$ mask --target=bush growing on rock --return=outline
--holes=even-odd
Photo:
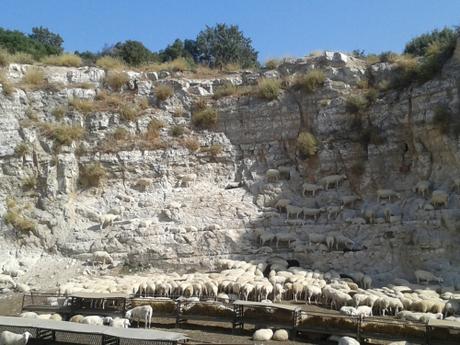
[[[299,90],[304,92],[308,94],[314,93],[317,89],[323,86],[326,78],[324,74],[321,70],[315,70],[310,71],[305,74],[300,75],[296,76],[293,82],[292,86],[295,90]]]
[[[82,60],[80,56],[72,54],[63,54],[61,55],[53,55],[46,57],[42,60],[43,63],[47,65],[61,66],[72,67],[80,67],[82,63]]]
[[[22,215],[16,203],[12,198],[7,201],[7,211],[4,216],[4,220],[6,224],[12,225],[14,229],[20,232],[28,232],[36,230],[36,225],[33,221]]]
[[[43,88],[45,87],[47,82],[46,83],[45,75],[43,71],[43,70],[36,68],[28,68],[22,79],[22,82],[25,86],[34,90],[38,89]]]
[[[22,142],[18,144],[15,149],[15,153],[16,157],[21,158],[30,153],[30,149],[29,145],[23,142]]]
[[[25,191],[33,190],[36,189],[37,185],[37,180],[36,176],[32,175],[31,175],[23,178],[22,183],[22,189]]]
[[[155,95],[157,100],[161,102],[162,101],[164,101],[169,98],[174,94],[174,90],[169,85],[161,84],[160,84],[155,87]]]
[[[105,85],[106,85],[111,89],[115,91],[119,91],[121,90],[123,86],[127,84],[129,80],[129,78],[128,74],[124,72],[110,71],[106,74],[105,81]]]
[[[88,165],[80,167],[79,178],[79,184],[84,188],[95,187],[99,187],[107,176],[105,168],[99,163],[93,163]]]
[[[118,127],[113,133],[112,135],[115,140],[125,140],[129,139],[130,135],[129,131],[126,129],[122,127]]]
[[[201,146],[200,143],[196,137],[188,137],[182,141],[182,143],[184,146],[185,147],[192,152],[193,152],[197,151],[200,147]]]
[[[72,98],[69,102],[69,105],[81,113],[86,115],[97,110],[96,108],[97,108],[95,103],[93,100],[76,98]]]
[[[140,114],[139,110],[136,105],[132,104],[122,104],[118,111],[120,115],[120,118],[124,121],[134,121],[138,118]]]
[[[367,100],[361,95],[350,95],[346,100],[345,107],[346,111],[351,114],[357,114],[361,113],[367,108],[368,104]]]
[[[210,129],[216,126],[218,121],[218,113],[215,109],[208,107],[204,109],[199,111],[194,112],[192,115],[192,121],[195,126],[199,128],[208,129]]]
[[[297,148],[301,154],[308,157],[316,154],[318,149],[317,147],[318,143],[315,137],[309,132],[301,132],[298,137],[297,140]]]
[[[6,96],[9,96],[13,94],[15,90],[15,89],[6,77],[1,73],[0,74],[0,82],[3,94]]]
[[[6,49],[4,49],[0,48],[0,67],[4,67],[8,65],[11,61],[10,60],[10,55]]]
[[[98,58],[96,61],[96,65],[106,70],[113,70],[126,68],[126,66],[123,62],[123,61],[117,58],[110,56],[105,56]]]
[[[260,98],[271,101],[272,100],[277,99],[280,93],[281,88],[281,84],[279,80],[263,78],[258,81],[257,88],[257,94]]]
[[[213,144],[210,146],[202,149],[204,150],[201,151],[209,153],[210,156],[215,159],[216,158],[223,152],[223,148],[222,145],[218,144]]]
[[[63,106],[56,106],[51,112],[51,113],[57,120],[61,120],[64,117],[68,110],[67,107]]]
[[[164,128],[165,125],[164,124],[161,120],[154,118],[149,122],[149,123],[147,127],[147,131],[146,133],[147,139],[155,139],[159,137],[161,127],[162,128]]]
[[[84,128],[78,125],[70,125],[56,124],[44,123],[39,125],[40,128],[43,135],[47,138],[55,141],[58,146],[65,145],[70,145],[75,141],[79,140],[84,136],[85,132]]]
[[[179,125],[176,125],[172,127],[170,132],[172,136],[177,137],[183,135],[185,130],[183,126]]]
[[[217,100],[218,99],[219,99],[230,96],[235,95],[238,93],[238,88],[232,84],[226,84],[217,88],[216,89],[213,95],[213,98]]]
[[[275,69],[280,65],[280,61],[277,59],[270,59],[265,62],[265,67],[270,70],[274,70]]]

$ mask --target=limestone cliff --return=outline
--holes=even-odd
[[[387,63],[369,64],[344,54],[327,52],[322,55],[284,61],[276,70],[257,72],[247,71],[210,78],[197,78],[170,72],[127,72],[129,79],[120,91],[107,96],[104,84],[107,72],[97,68],[37,67],[13,64],[5,68],[6,81],[13,86],[13,91],[0,93],[0,212],[5,218],[0,223],[0,256],[6,262],[16,255],[14,248],[26,253],[39,249],[54,255],[68,256],[83,260],[96,250],[106,250],[118,260],[135,266],[210,267],[214,258],[225,256],[249,259],[257,255],[281,255],[322,270],[364,270],[381,283],[396,275],[413,279],[412,270],[422,268],[443,276],[448,284],[460,284],[459,226],[460,198],[453,181],[460,176],[460,140],[450,128],[442,130],[433,118],[440,107],[459,117],[458,51],[445,67],[440,76],[421,85],[413,84],[404,89],[379,91],[365,110],[356,115],[347,110],[347,98],[362,93],[363,80],[383,81],[395,75],[395,66]],[[285,87],[276,99],[268,101],[253,94],[240,93],[217,99],[211,97],[220,86],[230,84],[241,88],[254,86],[260,78],[288,80],[313,69],[321,69],[326,77],[324,85],[309,93]],[[289,199],[292,205],[321,209],[340,205],[342,196],[357,195],[362,199],[353,206],[341,207],[337,217],[322,213],[319,219],[287,220],[284,213],[277,215],[273,207],[278,199]],[[113,94],[127,104],[142,104],[134,119],[109,106],[86,110],[71,100],[99,100],[104,94],[106,103]],[[191,124],[191,114],[202,99],[219,113],[218,125],[212,130],[200,130]],[[313,197],[302,195],[302,183],[317,183],[323,176],[343,173],[347,179],[336,189],[331,188]],[[430,193],[424,197],[415,193],[414,188],[420,180],[430,180],[430,190],[443,190],[449,194],[448,206],[437,208],[431,206]],[[290,248],[284,243],[261,248],[258,236],[263,233],[289,233],[298,239]],[[310,132],[317,140],[317,154],[308,156],[301,154],[296,143],[300,132]],[[353,245],[308,243],[310,233],[338,236],[349,239]],[[40,87],[30,87],[21,82],[29,69],[39,69],[44,73],[46,83]],[[83,173],[96,166],[104,171],[101,185],[82,184]],[[378,203],[376,189],[391,189],[401,194],[401,199]],[[289,167],[289,174],[274,182],[267,181],[266,170],[281,167]],[[82,128],[85,133],[69,141],[59,136],[61,132],[75,127]],[[170,87],[174,94],[163,101],[156,92],[161,85]],[[375,225],[363,218],[363,211],[372,209],[376,214]],[[100,226],[105,214],[118,215],[113,224]],[[153,123],[159,124],[153,138],[148,136]],[[385,212],[391,212],[392,219],[385,219]]]

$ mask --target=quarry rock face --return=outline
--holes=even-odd
[[[347,98],[360,92],[358,86],[370,73],[376,81],[388,80],[395,71],[390,64],[383,63],[367,66],[364,61],[336,52],[326,52],[319,56],[285,61],[275,71],[247,72],[207,79],[176,77],[174,73],[132,72],[122,94],[147,98],[149,105],[136,120],[126,121],[118,112],[100,109],[85,114],[70,106],[59,119],[53,111],[76,98],[92,100],[101,92],[106,71],[96,68],[41,67],[49,83],[58,83],[61,87],[50,90],[22,88],[19,83],[11,95],[0,94],[0,215],[0,257],[11,266],[29,255],[36,260],[37,250],[54,256],[85,260],[95,251],[105,250],[120,262],[139,267],[211,268],[215,259],[225,257],[250,260],[262,256],[280,255],[319,270],[362,271],[372,276],[378,285],[398,276],[412,281],[415,268],[432,271],[451,286],[460,285],[459,231],[460,227],[460,191],[454,180],[460,178],[460,143],[458,135],[441,132],[434,120],[436,109],[443,106],[458,114],[459,102],[457,52],[439,77],[420,85],[414,84],[405,89],[380,91],[363,114],[350,114],[346,109]],[[269,101],[253,95],[233,95],[216,100],[211,97],[221,85],[254,86],[260,78],[286,78],[320,68],[326,77],[324,84],[311,94],[285,87],[276,99]],[[218,124],[211,130],[200,130],[190,123],[194,106],[203,96],[219,115]],[[86,131],[81,139],[56,147],[44,124],[80,126]],[[159,136],[163,143],[160,147],[140,146],[138,142],[153,119],[160,121]],[[100,186],[82,186],[82,170],[97,163],[106,173]],[[308,157],[299,152],[297,138],[301,132],[311,133],[316,139],[317,153]],[[313,195],[303,193],[303,183],[321,184],[324,176],[345,175],[339,182]],[[321,210],[318,217],[310,217],[305,212],[287,217],[285,207],[275,208],[279,199],[287,199],[292,206]],[[18,83],[31,66],[14,64],[5,69],[11,83]],[[132,136],[121,145],[113,145],[110,140],[119,127]],[[448,193],[447,204],[431,205],[433,189]],[[159,100],[156,91],[159,85],[170,85],[174,94],[166,100]],[[377,190],[395,190],[399,197],[378,199]],[[416,185],[421,181],[430,181],[427,194],[416,193]],[[18,230],[17,221],[25,218],[33,223],[32,229]],[[266,175],[268,169],[278,169],[280,176],[273,179]],[[273,234],[276,240],[263,243],[261,234]],[[357,201],[344,205],[344,197],[357,196]],[[171,134],[174,127],[184,128],[184,133],[175,136]],[[191,149],[186,142],[192,138],[200,148]]]

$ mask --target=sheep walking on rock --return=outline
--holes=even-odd
[[[119,215],[109,214],[102,214],[104,215],[100,215],[100,230],[101,230],[109,226],[113,225],[113,224],[115,221],[120,219],[120,217]]]
[[[188,187],[192,185],[196,180],[197,178],[197,174],[193,173],[189,174],[183,175],[180,177],[180,186],[183,187]]]
[[[399,199],[401,198],[400,194],[390,189],[378,189],[377,192],[377,198],[379,202],[383,199],[388,199],[388,201],[391,201],[391,197],[392,199],[393,197]]]
[[[92,255],[92,259],[93,265],[96,263],[102,263],[104,266],[106,263],[113,264],[113,260],[111,256],[105,251],[94,251]]]
[[[311,194],[313,197],[317,194],[315,193],[323,189],[323,187],[315,184],[305,183],[302,186],[303,197],[304,196],[308,195],[306,194]]]
[[[266,172],[267,181],[270,182],[277,182],[280,178],[280,174],[279,170],[275,169],[268,169]]]
[[[330,206],[326,208],[327,212],[327,219],[329,220],[333,218],[334,216],[334,219],[339,215],[342,209],[340,206]]]
[[[89,315],[91,316],[87,316],[82,319],[81,319],[80,323],[84,324],[95,325],[100,325],[100,326],[104,325],[103,318],[99,316],[95,315]]]
[[[153,311],[152,307],[149,305],[142,305],[144,306],[139,306],[131,309],[126,312],[125,317],[126,318],[131,321],[136,321],[138,326],[140,321],[144,321],[145,328],[149,328],[151,327],[151,323]]]
[[[288,219],[292,218],[289,216],[294,215],[296,219],[300,217],[298,216],[303,212],[303,208],[295,206],[289,205],[287,205],[286,208],[287,215],[287,219]]]
[[[315,221],[316,222],[320,216],[323,211],[324,213],[325,209],[323,208],[303,208],[302,211],[304,220],[308,217],[313,217],[313,218]]]
[[[32,335],[31,333],[26,331],[25,333],[21,334],[11,333],[13,332],[7,331],[3,331],[0,336],[0,345],[25,345],[29,342],[28,341],[30,337],[31,339]]]
[[[431,202],[434,207],[442,206],[447,207],[448,203],[448,199],[449,197],[447,193],[441,190],[434,190],[432,194]]]
[[[344,196],[340,198],[342,206],[344,207],[349,206],[351,205],[352,209],[354,207],[355,203],[356,202],[361,200],[362,199],[358,196],[353,195],[349,196]]]
[[[424,198],[429,191],[430,187],[430,182],[426,180],[422,180],[424,181],[419,181],[415,187],[415,192],[422,195]]]
[[[286,207],[290,204],[290,200],[288,199],[279,199],[274,206],[276,206],[274,207],[280,211],[278,212],[282,212],[284,208],[285,211],[286,209]]]
[[[343,181],[347,179],[346,175],[342,174],[340,175],[333,175],[327,176],[319,180],[320,185],[322,185],[325,190],[328,190],[330,186],[335,186],[336,189],[338,189],[339,184]]]
[[[81,322],[84,318],[84,316],[79,314],[75,315],[73,315],[69,320],[69,322],[80,323],[81,323]]]
[[[437,277],[430,272],[422,270],[416,270],[414,273],[415,276],[418,284],[419,284],[423,281],[427,283],[434,281],[435,282],[442,283],[443,281],[444,280],[440,277]]]

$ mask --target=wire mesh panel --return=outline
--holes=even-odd
[[[178,343],[177,341],[171,340],[147,340],[129,339],[121,338],[120,341],[120,345],[173,345]]]
[[[21,334],[27,331],[32,334],[33,338],[37,336],[36,328],[32,328],[18,327],[6,325],[0,325],[0,333],[4,331],[9,331],[13,333],[20,334]]]
[[[60,342],[77,344],[96,345],[102,345],[102,335],[98,334],[80,333],[57,331],[55,333],[56,342]]]

